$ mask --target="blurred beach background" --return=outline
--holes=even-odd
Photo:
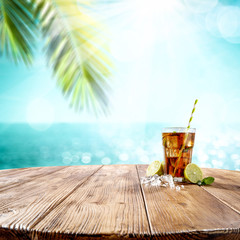
[[[4,53],[0,59],[0,169],[44,166],[100,164],[147,164],[155,160],[163,160],[161,131],[163,127],[187,127],[188,122],[195,99],[199,100],[190,126],[197,128],[192,160],[200,166],[236,170],[240,171],[240,30],[240,1],[222,0],[173,0],[169,1],[151,0],[128,0],[106,1],[94,1],[90,9],[96,19],[104,23],[108,30],[109,48],[114,64],[114,69],[111,79],[111,89],[109,97],[110,115],[97,117],[86,111],[75,111],[61,93],[43,52],[43,41],[39,38],[34,54],[33,66],[27,66],[21,62],[14,64]],[[77,0],[78,5],[85,1]]]

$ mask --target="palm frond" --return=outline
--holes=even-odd
[[[89,10],[77,5],[77,1],[69,0],[53,0],[49,1],[45,0],[40,0],[36,14],[40,16],[40,21],[43,34],[46,39],[46,44],[47,56],[57,78],[57,83],[61,89],[64,95],[70,99],[70,105],[77,110],[89,110],[99,114],[107,114],[109,107],[108,95],[110,88],[110,78],[112,71],[112,62],[107,45],[106,30],[102,24],[94,20],[88,12]]]
[[[33,51],[37,26],[36,22],[34,20],[33,12],[34,6],[33,1],[19,0],[0,0],[0,54],[6,51],[6,55],[10,58],[13,59],[16,63],[23,60],[27,65],[32,63],[33,55]]]

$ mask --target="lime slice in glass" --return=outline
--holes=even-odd
[[[185,179],[192,183],[197,183],[197,182],[202,180],[203,176],[203,174],[201,168],[196,165],[197,164],[191,163],[189,164],[188,164],[184,170],[184,175]]]
[[[158,175],[162,175],[163,173],[163,165],[159,160],[158,162],[157,160],[153,162],[148,166],[146,174],[148,176],[152,176],[156,174]]]

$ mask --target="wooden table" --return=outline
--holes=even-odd
[[[32,168],[4,170],[0,170],[0,239],[82,239],[103,239],[107,238],[118,239],[124,238],[139,239],[202,239],[206,238],[221,239],[240,239],[240,172],[236,171],[209,169],[203,169],[205,176],[215,176],[215,182],[210,186],[200,187],[196,185],[187,184],[179,191],[169,188],[140,185],[140,177],[145,175],[147,165],[106,165],[104,166],[67,166]]]

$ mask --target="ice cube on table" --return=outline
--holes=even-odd
[[[154,186],[161,186],[161,182],[160,179],[155,179],[155,181],[151,182],[151,185]]]
[[[177,182],[183,182],[183,178],[181,177],[174,177],[174,181]]]
[[[172,184],[173,180],[173,179],[172,175],[162,175],[161,177],[162,181],[169,183],[171,182]]]
[[[183,189],[184,187],[184,185],[179,186],[175,186],[174,181],[175,179],[171,176],[173,175],[163,175],[161,176],[157,175],[153,175],[155,176],[151,176],[143,177],[141,179],[141,184],[143,184],[147,187],[148,186],[155,186],[168,187],[172,189],[175,189],[176,191],[180,191],[182,187]]]
[[[142,185],[143,184],[147,184],[151,182],[151,178],[149,177],[142,177],[141,180]]]
[[[176,191],[180,191],[181,190],[180,186],[176,186]]]
[[[175,186],[172,175],[163,175],[162,174],[161,179],[167,186],[168,184],[170,188],[174,188]]]

